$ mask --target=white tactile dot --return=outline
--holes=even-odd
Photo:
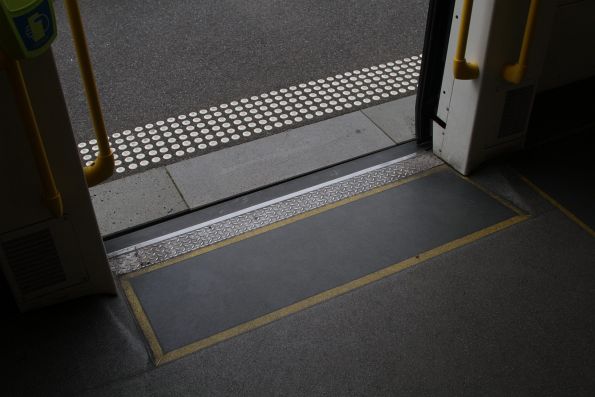
[[[345,111],[351,111],[383,101],[393,100],[405,94],[409,94],[416,90],[421,70],[422,55],[409,57],[319,79],[258,95],[254,95],[209,108],[191,112],[118,132],[112,134],[110,142],[121,157],[116,163],[116,173],[120,174],[172,159],[178,160],[209,149],[222,147],[240,140],[247,141],[253,139],[255,135],[268,135],[298,126],[302,123],[312,123]],[[98,150],[96,139],[76,144],[82,160],[86,165],[92,164],[92,154]]]

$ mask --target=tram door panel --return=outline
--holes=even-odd
[[[527,0],[508,2],[493,0],[478,1],[458,0],[452,2],[452,14],[442,18],[450,18],[449,38],[443,50],[442,83],[431,90],[423,89],[424,80],[432,70],[423,73],[420,92],[424,98],[419,98],[417,117],[430,119],[433,152],[466,176],[486,160],[524,148],[526,141],[527,129],[535,98],[540,92],[590,76],[595,75],[595,51],[578,50],[595,38],[595,25],[591,21],[595,6],[594,1]],[[426,59],[427,41],[423,62],[436,62],[436,56]],[[423,104],[436,103],[433,109],[422,111]],[[568,48],[572,48],[576,54],[570,61]]]

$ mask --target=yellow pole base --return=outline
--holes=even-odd
[[[503,70],[502,73],[503,78],[507,81],[514,84],[520,84],[524,78],[527,67],[518,63],[511,65],[506,65]]]
[[[85,177],[88,187],[92,187],[102,182],[112,176],[114,172],[115,166],[113,151],[110,150],[110,153],[106,155],[99,154],[92,165],[88,166],[83,169]]]
[[[479,77],[479,68],[477,64],[467,62],[465,59],[460,60],[456,58],[453,63],[453,72],[455,79],[464,80],[471,80],[475,79]]]

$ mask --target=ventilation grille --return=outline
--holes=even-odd
[[[51,232],[47,229],[2,242],[2,246],[7,262],[8,266],[12,273],[14,279],[23,296],[25,296],[58,283],[66,281],[66,276],[61,265],[60,259],[52,238]]]
[[[530,113],[533,95],[534,87],[533,85],[512,90],[507,92],[498,138],[503,138],[524,132]]]

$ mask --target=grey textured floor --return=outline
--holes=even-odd
[[[174,265],[133,277],[129,281],[150,322],[164,353],[172,351],[367,275],[515,216],[514,212],[450,171],[442,170],[431,175],[330,210],[320,214],[180,262]],[[432,206],[440,207],[441,211],[427,211]]]
[[[203,108],[364,67],[420,54],[422,46],[428,0],[324,0],[206,0],[202,1],[180,0],[172,1],[150,0],[102,1],[80,0],[80,4],[88,37],[108,131],[112,133]],[[74,129],[79,141],[92,139],[92,129],[87,117],[86,105],[62,2],[56,2],[59,32],[54,48]]]
[[[155,369],[122,298],[90,298],[24,315],[4,314],[0,331],[3,381],[0,387],[3,395],[86,396],[292,395],[504,396],[591,396],[595,390],[595,290],[595,240],[524,185],[505,167],[494,166],[476,174],[474,179],[533,214],[529,220],[370,285],[172,363]]]
[[[595,128],[591,127],[582,132],[562,142],[556,141],[534,148],[529,155],[519,159],[514,163],[518,171],[555,200],[574,214],[593,230],[595,230],[595,185],[592,178],[595,173],[595,166],[592,159],[592,154],[595,147]]]

